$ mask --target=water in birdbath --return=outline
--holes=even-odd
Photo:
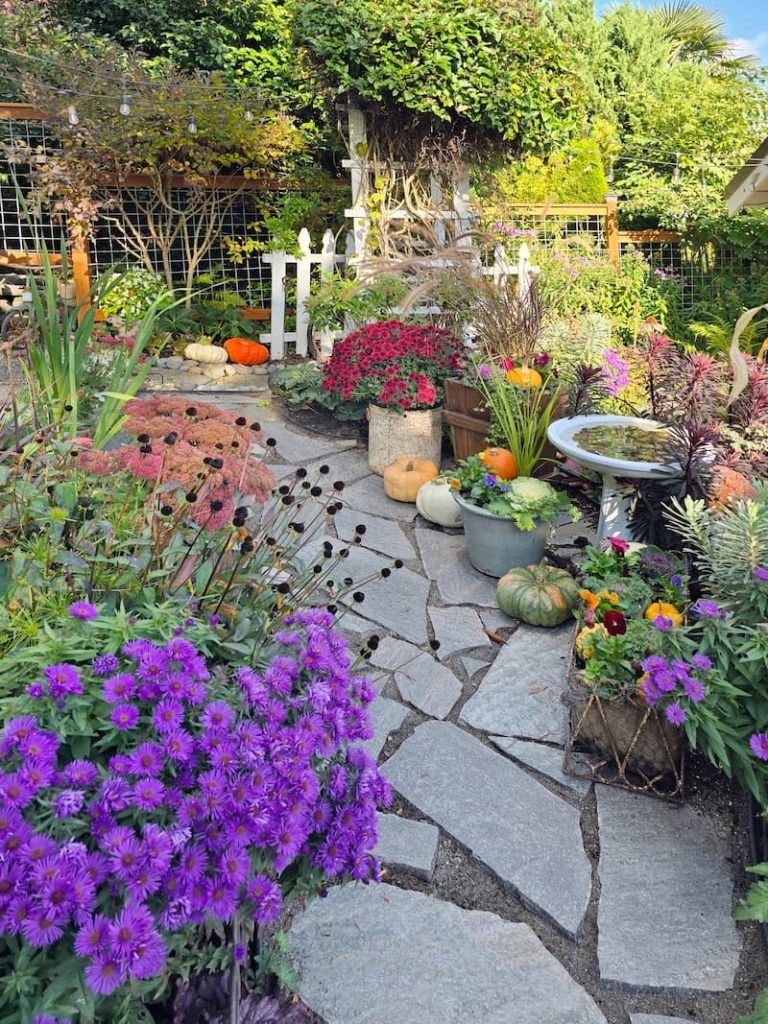
[[[667,431],[663,429],[645,429],[632,425],[600,425],[581,429],[573,435],[573,441],[585,451],[612,459],[619,459],[630,462],[649,462],[653,463],[666,462],[669,458],[668,443],[669,439]]]

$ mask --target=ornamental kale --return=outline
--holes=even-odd
[[[179,634],[161,647],[141,638],[127,642],[118,656],[100,656],[85,670],[68,664],[48,665],[41,680],[32,682],[0,741],[0,1005],[16,1006],[23,988],[26,1012],[3,1020],[27,1020],[36,1014],[73,1015],[78,1003],[105,1020],[119,1011],[130,1021],[130,1000],[148,998],[161,977],[197,970],[220,970],[242,956],[257,927],[277,921],[284,902],[298,891],[315,892],[326,879],[379,880],[379,863],[371,854],[376,842],[376,803],[388,804],[392,791],[363,747],[352,745],[373,735],[366,707],[376,695],[370,681],[355,675],[345,638],[332,628],[333,617],[326,610],[312,609],[286,616],[263,672],[243,666],[231,677],[222,669],[212,670],[197,647]]]
[[[341,401],[365,401],[382,407],[403,411],[433,408],[443,403],[445,380],[462,372],[464,344],[447,330],[429,326],[408,326],[395,320],[382,323],[372,323],[350,334],[335,346],[331,358],[323,368],[323,389]]]

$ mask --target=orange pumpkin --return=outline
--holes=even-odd
[[[483,450],[479,455],[481,463],[487,468],[489,472],[504,480],[514,480],[518,474],[518,468],[514,455],[505,448],[494,447]]]
[[[261,343],[241,337],[231,337],[224,342],[223,346],[232,362],[242,365],[258,365],[267,362],[269,358],[269,349]]]
[[[506,372],[506,378],[509,382],[524,388],[537,388],[541,387],[543,382],[541,376],[537,370],[523,366],[511,369]]]

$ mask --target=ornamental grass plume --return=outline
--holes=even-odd
[[[309,893],[329,879],[378,880],[376,805],[391,802],[391,787],[360,743],[373,735],[367,707],[376,695],[371,682],[354,674],[346,639],[332,628],[333,616],[323,609],[309,609],[286,616],[261,670],[244,665],[230,679],[210,669],[202,652],[181,635],[160,646],[139,638],[125,643],[119,657],[99,654],[90,667],[50,666],[3,731],[0,743],[0,964],[12,971],[16,958],[46,948],[28,995],[30,1008],[56,1012],[56,1000],[45,999],[49,978],[71,972],[71,987],[60,994],[62,1007],[83,982],[95,998],[153,993],[172,950],[174,972],[220,964],[221,943],[249,943],[257,925],[272,924],[296,886]]]
[[[231,521],[236,495],[247,496],[262,504],[268,500],[275,482],[273,472],[251,453],[251,445],[263,435],[242,417],[209,403],[191,403],[187,399],[155,396],[148,399],[137,399],[125,404],[127,416],[123,429],[136,438],[138,445],[129,445],[110,451],[88,451],[80,453],[80,464],[92,472],[104,475],[124,470],[159,485],[176,484],[183,495],[195,494],[195,501],[188,500],[190,517],[199,525],[212,532]],[[164,496],[174,508],[181,497],[169,493]]]

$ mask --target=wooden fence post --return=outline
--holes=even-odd
[[[610,263],[614,266],[618,266],[620,261],[620,246],[618,216],[618,196],[612,192],[605,195],[606,210],[605,217],[605,229],[607,250]]]
[[[86,244],[81,239],[73,243],[70,255],[70,259],[74,283],[75,301],[79,308],[78,318],[82,320],[91,305],[89,295],[92,285],[90,274],[89,256]]]

